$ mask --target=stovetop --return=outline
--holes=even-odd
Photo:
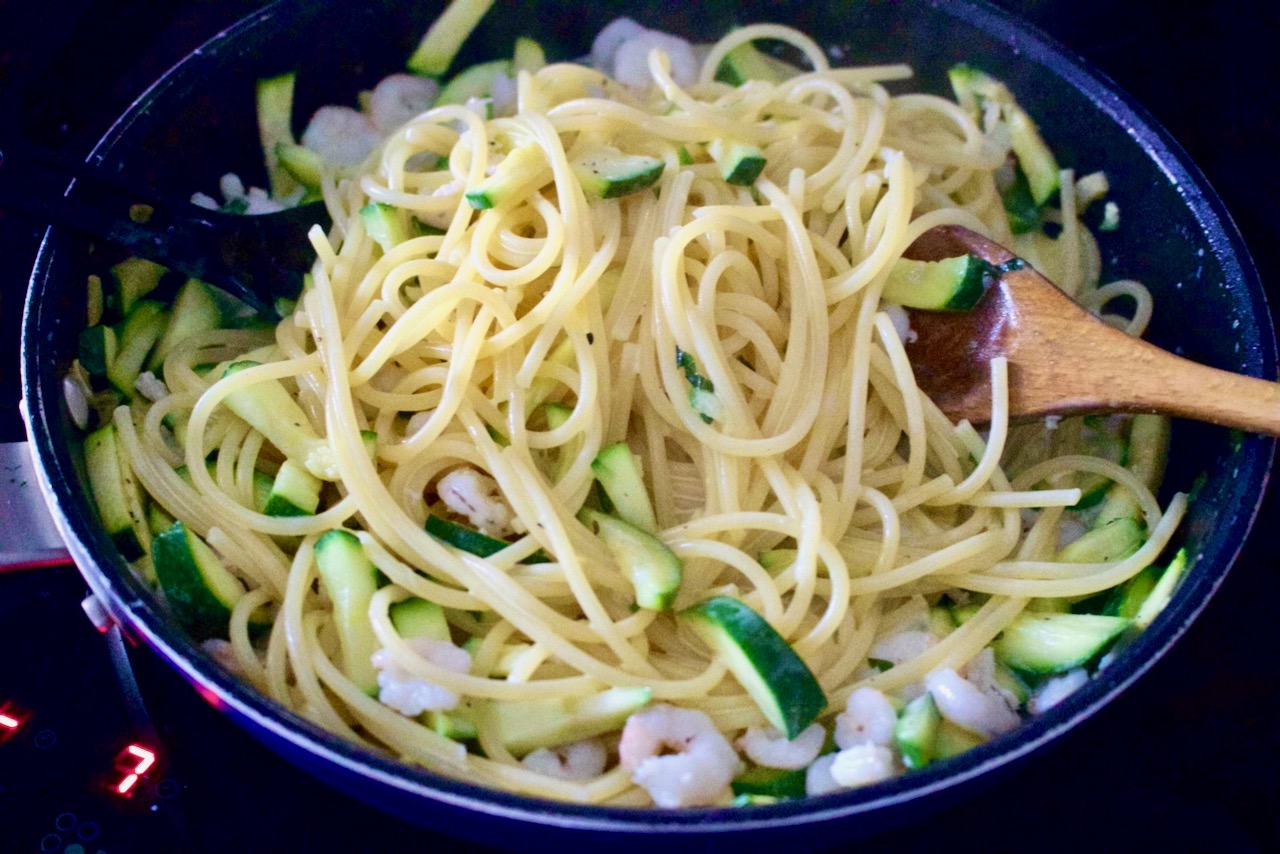
[[[120,854],[128,852],[400,851],[466,847],[359,803],[298,771],[230,723],[146,649],[129,649],[90,624],[79,604],[87,592],[73,567],[0,574],[0,851]],[[1273,490],[1254,533],[1226,583],[1186,636],[1131,690],[1033,760],[927,820],[857,845],[864,850],[927,851],[946,846],[998,851],[1147,850],[1280,851],[1280,674],[1272,631],[1280,595],[1280,501]],[[1146,106],[1184,144],[1224,197],[1253,252],[1275,304],[1280,276],[1280,171],[1272,161],[1279,149],[1280,11],[1237,0],[1161,12],[1164,5],[1096,0],[1006,0],[1016,9],[1089,58]],[[252,0],[44,0],[38,4],[0,3],[0,142],[13,133],[80,154],[148,83],[209,36],[261,4]],[[0,211],[0,441],[19,441],[17,354],[21,297],[42,227]]]

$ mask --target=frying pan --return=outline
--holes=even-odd
[[[287,758],[359,798],[451,834],[533,849],[559,843],[646,848],[660,832],[663,846],[756,848],[784,844],[793,850],[837,843],[910,819],[968,792],[1088,717],[1135,680],[1180,636],[1220,583],[1254,522],[1274,452],[1274,441],[1192,424],[1176,424],[1166,488],[1183,490],[1200,483],[1181,536],[1194,560],[1177,596],[1156,622],[1096,678],[1057,707],[1004,737],[947,762],[864,790],[749,810],[645,811],[561,805],[479,788],[409,767],[331,735],[230,678],[170,623],[162,607],[116,554],[89,501],[78,437],[62,403],[61,378],[74,355],[84,312],[84,279],[94,263],[84,238],[54,229],[45,238],[33,276],[23,324],[23,387],[39,479],[68,547],[92,589],[132,636],[150,645],[215,705]],[[585,53],[592,34],[618,13],[704,41],[734,25],[769,19],[792,23],[857,63],[909,61],[918,72],[911,88],[946,93],[945,69],[963,59],[1007,80],[1064,162],[1086,172],[1105,167],[1125,225],[1101,239],[1107,275],[1139,277],[1155,292],[1157,312],[1149,335],[1156,343],[1213,366],[1274,379],[1277,346],[1261,287],[1240,238],[1218,199],[1178,146],[1141,110],[1080,61],[1024,25],[980,2],[805,2],[685,4],[677,9],[659,2],[563,4],[498,3],[459,63],[508,54],[515,34],[533,35],[560,59]],[[297,117],[324,103],[353,103],[356,93],[400,66],[440,4],[353,0],[334,7],[306,0],[283,0],[222,33],[169,72],[119,120],[93,155],[138,180],[183,191],[208,190],[229,169],[262,185],[252,101],[254,79],[299,68]]]

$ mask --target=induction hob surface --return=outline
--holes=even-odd
[[[352,800],[293,768],[229,722],[146,649],[129,649],[96,630],[80,606],[87,591],[73,568],[63,567],[0,575],[0,851],[130,852],[406,851],[438,846],[465,847]],[[1280,726],[1280,670],[1274,661],[1274,609],[1279,600],[1277,501],[1273,493],[1237,566],[1207,610],[1168,656],[1119,699],[1032,761],[930,819],[859,844],[865,850],[925,851],[958,844],[976,850],[1280,850]],[[1007,3],[1092,60],[1156,115],[1188,149],[1224,196],[1258,261],[1265,283],[1280,281],[1279,171],[1270,163],[1280,144],[1275,84],[1280,78],[1280,13],[1237,1],[1172,12],[1157,4],[1030,0]],[[212,34],[260,4],[246,0],[131,1],[53,0],[41,4],[0,4],[0,141],[11,132],[80,154],[151,80]],[[0,441],[19,441],[17,343],[21,296],[41,231],[39,224],[0,214]]]

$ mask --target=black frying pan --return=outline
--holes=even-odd
[[[169,624],[156,602],[116,555],[88,503],[76,438],[61,401],[60,378],[73,354],[83,312],[83,281],[91,263],[84,240],[55,230],[47,237],[34,274],[23,327],[25,396],[40,473],[67,542],[89,583],[132,633],[149,643],[215,703],[285,756],[350,792],[409,818],[459,834],[532,848],[569,833],[578,844],[607,840],[610,846],[654,844],[638,835],[658,831],[674,836],[661,844],[722,845],[731,833],[751,847],[832,844],[903,820],[959,795],[1090,715],[1136,678],[1180,635],[1220,582],[1252,523],[1274,452],[1274,442],[1197,425],[1176,425],[1169,488],[1186,489],[1201,473],[1207,476],[1182,532],[1195,563],[1172,606],[1105,673],[1058,707],[1014,733],[948,763],[867,790],[754,810],[661,812],[563,806],[479,789],[403,766],[333,737],[231,680]],[[544,5],[531,15],[526,4],[500,3],[462,61],[507,54],[514,34],[533,34],[561,58],[584,53],[591,33],[622,10],[641,21],[705,40],[734,24],[767,19],[791,22],[860,62],[910,61],[919,74],[913,87],[945,93],[945,68],[962,59],[981,66],[1008,80],[1066,164],[1107,170],[1127,226],[1103,240],[1109,274],[1141,277],[1156,293],[1158,312],[1150,335],[1160,344],[1217,367],[1275,378],[1276,348],[1262,292],[1244,248],[1217,200],[1177,146],[1143,114],[1080,63],[998,12],[973,3],[871,2],[709,3],[672,10],[653,2]],[[399,65],[437,10],[437,5],[363,0],[329,8],[314,2],[284,2],[222,34],[168,74],[115,125],[95,154],[136,178],[183,190],[209,189],[229,168],[261,183],[252,105],[253,79],[299,66],[299,117],[322,103],[344,102]]]

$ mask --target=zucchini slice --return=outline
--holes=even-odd
[[[115,425],[109,422],[86,437],[84,444],[85,462],[91,491],[103,525],[122,557],[127,561],[137,560],[147,552],[139,532],[139,526],[143,521],[141,514],[141,495],[131,472],[127,478],[121,464],[121,454]]]
[[[175,521],[171,527],[155,538],[152,552],[155,572],[165,596],[183,627],[196,638],[226,637],[232,609],[246,591],[244,584],[225,567],[211,548],[180,521]]]
[[[293,175],[281,162],[279,154],[281,147],[295,144],[291,125],[296,75],[293,71],[268,78],[258,79],[256,86],[256,107],[260,142],[265,158],[265,164],[272,197],[279,199],[291,194],[298,186],[298,182]]]
[[[660,179],[665,167],[665,160],[643,155],[628,155],[610,146],[601,146],[590,149],[574,158],[571,163],[572,170],[586,193],[604,199],[617,198],[641,191],[653,185]]]
[[[281,465],[271,485],[262,509],[266,515],[284,517],[314,515],[319,504],[322,482],[292,459],[286,459]]]
[[[719,656],[757,704],[771,725],[793,740],[826,708],[827,699],[818,681],[805,663],[767,621],[741,601],[720,595],[682,611],[680,615]]]
[[[315,544],[315,558],[322,584],[334,607],[334,618],[338,634],[344,673],[365,693],[375,697],[378,691],[377,672],[371,661],[373,654],[380,648],[369,618],[369,604],[377,588],[377,570],[366,555],[358,538],[347,529],[334,529],[323,535]]]
[[[78,347],[78,356],[81,366],[93,377],[106,377],[108,368],[114,360],[118,349],[118,342],[116,332],[111,326],[97,325],[82,330],[79,336]]]
[[[384,253],[413,236],[409,228],[404,214],[394,206],[382,203],[373,202],[362,207],[359,212],[367,234],[378,244]]]
[[[492,728],[506,748],[518,757],[542,747],[551,747],[619,730],[630,715],[649,704],[651,695],[648,687],[618,687],[584,697],[521,701],[492,701],[484,705],[482,715],[485,726]]]
[[[114,388],[130,399],[137,394],[134,385],[151,351],[163,334],[169,322],[169,311],[159,301],[141,300],[134,305],[120,332],[116,356],[107,369],[107,376]]]
[[[883,300],[912,308],[930,310],[968,311],[976,304],[998,276],[998,271],[986,261],[970,254],[934,261],[924,261],[902,258],[891,267],[882,295]]]
[[[715,80],[736,87],[751,80],[758,80],[777,84],[801,73],[799,69],[760,51],[752,42],[745,42],[727,52],[716,69]]]
[[[498,165],[494,173],[465,193],[466,201],[476,210],[488,210],[513,198],[518,198],[527,191],[540,187],[551,180],[552,174],[542,148],[534,143],[515,147]]]
[[[460,48],[492,5],[493,0],[453,0],[432,24],[407,62],[407,68],[414,73],[438,77],[447,72]]]
[[[650,533],[658,531],[656,516],[642,478],[640,464],[625,442],[620,442],[603,448],[591,463],[591,468],[618,516],[630,525]]]
[[[476,530],[444,518],[433,515],[428,515],[425,525],[426,532],[445,543],[468,553],[481,557],[489,557],[512,544],[503,540],[491,537]],[[539,551],[519,562],[526,565],[551,562],[544,552]]]
[[[298,462],[310,473],[323,480],[337,480],[338,472],[332,449],[327,442],[315,433],[305,413],[293,397],[278,380],[271,379],[256,383],[227,395],[224,404],[258,431],[287,457]],[[260,364],[246,360],[234,363],[225,370],[224,377]]]
[[[806,794],[806,769],[787,770],[757,766],[740,773],[731,783],[732,792],[738,796],[760,796],[777,799],[786,798],[804,798]]]
[[[1132,624],[1131,620],[1116,616],[1052,613],[1048,614],[1024,613],[1011,623],[992,645],[998,660],[1018,671],[1039,675],[1061,673],[1086,664],[1102,653],[1114,640]]]
[[[942,718],[931,693],[926,692],[908,704],[901,712],[894,729],[894,740],[902,756],[903,764],[909,769],[917,769],[929,764],[935,758],[937,737]]]
[[[154,372],[162,368],[165,357],[180,343],[197,334],[220,328],[222,321],[222,313],[217,299],[210,286],[199,280],[193,278],[187,280],[178,291],[168,323],[147,360],[146,369]]]
[[[512,61],[504,59],[481,63],[469,67],[458,74],[441,88],[435,102],[434,106],[455,105],[465,105],[469,100],[490,98],[495,81],[500,76],[513,76]]]
[[[708,144],[708,153],[719,166],[722,178],[729,184],[744,186],[751,186],[759,177],[766,165],[766,157],[757,145],[728,140],[716,139]]]
[[[635,590],[636,603],[641,609],[664,610],[671,607],[678,592],[683,573],[683,564],[670,548],[655,536],[625,521],[584,507],[578,516],[601,537],[618,565],[629,577]]]

